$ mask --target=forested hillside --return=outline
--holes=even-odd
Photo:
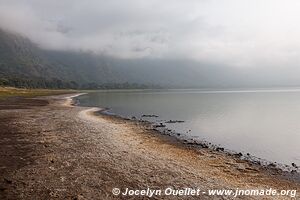
[[[16,34],[9,33],[2,30],[0,30],[0,85],[6,85],[18,87],[43,88],[85,88],[89,89],[100,88],[139,88],[152,87],[152,84],[134,83],[122,78],[118,71],[112,71],[109,67],[105,58],[86,53],[80,52],[49,51],[41,49],[29,40]]]

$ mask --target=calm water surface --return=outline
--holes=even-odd
[[[244,153],[248,152],[252,155],[271,161],[290,165],[293,162],[300,166],[300,90],[259,90],[237,91],[212,91],[190,90],[145,90],[141,91],[103,91],[92,93],[78,97],[81,105],[86,106],[94,106],[111,108],[110,112],[126,117],[130,117],[135,116],[139,118],[144,114],[151,114],[158,115],[158,118],[144,118],[151,121],[178,120],[184,120],[185,123],[167,124],[167,127],[177,132],[184,133],[191,137],[210,142],[221,146],[227,149]]]

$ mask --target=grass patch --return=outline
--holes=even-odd
[[[24,89],[9,87],[0,87],[0,100],[7,99],[5,98],[12,97],[33,97],[44,96],[55,95],[73,93],[77,91],[73,90],[59,90],[41,89]]]

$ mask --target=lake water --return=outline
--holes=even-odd
[[[182,120],[186,122],[182,123],[166,124],[168,128],[187,135],[198,140],[204,140],[237,152],[249,153],[254,156],[274,162],[291,165],[292,162],[300,166],[300,90],[292,89],[287,90],[256,90],[222,91],[184,90],[152,90],[130,91],[102,91],[90,93],[79,97],[80,105],[87,106],[95,106],[105,108],[111,108],[110,112],[126,117],[130,117],[134,116],[140,119],[143,114],[157,115],[157,118],[142,118],[151,121],[164,122],[168,120]]]

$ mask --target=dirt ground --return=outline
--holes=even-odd
[[[175,189],[190,188],[199,188],[202,192],[211,189],[267,189],[271,188],[279,190],[286,189],[300,191],[299,181],[290,179],[281,170],[265,168],[223,153],[204,148],[196,149],[169,137],[161,135],[149,128],[147,124],[101,115],[95,115],[97,108],[86,108],[69,105],[70,101],[65,94],[56,97],[30,98],[11,98],[0,103],[0,199],[100,199],[148,199],[147,197],[127,196],[120,195],[116,196],[112,194],[113,188],[118,188],[123,192],[126,188],[135,189],[164,189],[170,187]],[[233,196],[210,196],[206,193],[199,196],[155,196],[150,199],[233,199]],[[235,199],[292,199],[288,196],[239,196]]]

